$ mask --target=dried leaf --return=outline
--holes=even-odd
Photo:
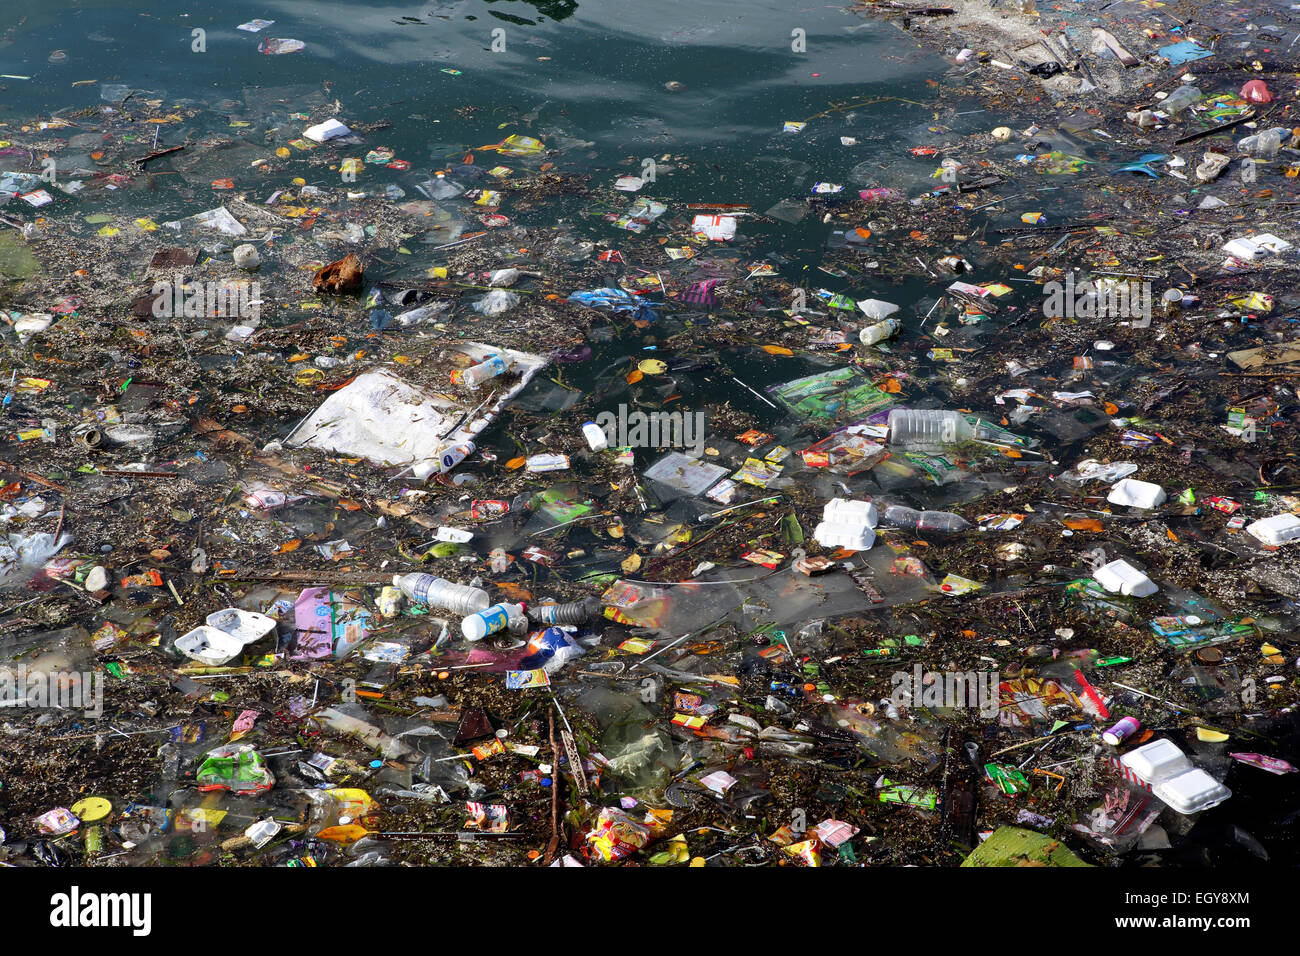
[[[1085,531],[1100,532],[1104,530],[1102,523],[1098,519],[1092,518],[1067,518],[1063,522],[1067,528],[1078,531]]]

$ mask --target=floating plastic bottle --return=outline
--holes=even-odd
[[[609,441],[603,429],[593,421],[587,421],[582,426],[582,432],[590,448],[594,451],[601,451],[609,448]]]
[[[413,308],[390,318],[389,323],[397,327],[406,328],[435,320],[447,311],[447,304],[442,301],[437,301]]]
[[[475,388],[484,382],[504,373],[508,367],[505,359],[500,356],[492,356],[484,361],[467,369],[452,371],[451,378],[453,383]]]
[[[426,573],[409,573],[394,576],[393,583],[408,599],[422,604],[443,608],[461,615],[468,615],[488,608],[491,602],[487,592],[477,588],[456,584]]]
[[[452,445],[444,446],[438,453],[436,458],[423,460],[412,467],[412,473],[418,480],[426,480],[433,472],[447,473],[467,457],[475,452],[477,446],[472,442],[467,441]]]
[[[977,438],[984,437],[981,430],[975,427],[959,412],[948,410],[914,409],[893,409],[888,416],[889,444],[908,446],[936,446],[958,444]]]
[[[952,513],[937,511],[922,511],[904,506],[891,505],[885,508],[883,516],[884,523],[893,527],[921,532],[957,534],[968,530],[973,526],[961,516]]]
[[[1270,128],[1270,129],[1254,135],[1246,137],[1238,142],[1238,151],[1252,157],[1263,158],[1272,158],[1276,156],[1283,143],[1291,137],[1291,131],[1287,128]]]
[[[528,616],[536,621],[549,625],[580,625],[588,621],[595,612],[598,602],[592,598],[563,604],[547,603],[528,607]]]
[[[1199,101],[1202,95],[1199,89],[1190,85],[1185,85],[1180,87],[1163,100],[1160,104],[1160,109],[1170,115],[1175,115]]]
[[[520,619],[526,621],[525,611],[527,606],[522,603],[514,604],[500,603],[464,617],[462,624],[462,632],[466,639],[472,641],[480,640],[488,635],[507,628]]]
[[[866,346],[872,346],[898,333],[901,327],[898,319],[888,318],[864,327],[859,334],[860,342]]]

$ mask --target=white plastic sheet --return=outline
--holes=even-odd
[[[504,356],[510,364],[510,372],[521,375],[513,386],[499,393],[492,404],[474,412],[476,405],[453,394],[438,394],[407,382],[389,368],[377,368],[362,374],[331,396],[289,436],[285,444],[360,457],[382,465],[411,467],[418,476],[449,470],[465,456],[451,451],[471,443],[473,438],[493,423],[498,415],[547,362],[542,356],[474,343],[463,343],[457,347],[478,362],[493,354]]]

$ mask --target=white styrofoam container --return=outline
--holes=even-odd
[[[306,129],[303,133],[304,137],[315,142],[323,143],[327,140],[351,134],[350,128],[336,119],[331,119]]]
[[[1178,813],[1187,814],[1199,812],[1223,802],[1231,796],[1231,791],[1202,769],[1196,768],[1176,744],[1163,737],[1121,756],[1121,763],[1151,787],[1151,792]]]
[[[1280,546],[1300,539],[1300,516],[1288,512],[1255,521],[1247,526],[1245,530],[1263,543],[1274,546]]]
[[[823,510],[823,521],[831,523],[842,523],[863,524],[871,528],[875,528],[880,520],[877,509],[873,502],[835,498],[827,502]]]
[[[241,653],[244,647],[244,642],[229,632],[207,625],[200,625],[178,638],[175,643],[176,649],[191,659],[210,666],[221,666]]]
[[[844,548],[849,550],[862,551],[868,550],[874,545],[875,531],[866,525],[824,522],[817,525],[814,531],[814,539],[825,548]]]
[[[261,640],[276,630],[277,623],[275,619],[263,614],[238,608],[225,608],[208,615],[205,622],[209,626],[224,631],[244,644],[249,644]]]
[[[1196,768],[1152,786],[1152,793],[1179,813],[1190,814],[1202,811],[1223,802],[1231,796],[1231,791],[1202,769]]]
[[[1161,782],[1191,769],[1190,761],[1176,744],[1166,738],[1161,738],[1127,753],[1121,757],[1121,762],[1139,777],[1149,784]]]
[[[1117,559],[1095,570],[1092,576],[1107,591],[1140,598],[1147,597],[1157,592],[1159,588],[1147,575],[1122,559]]]
[[[1107,498],[1110,503],[1141,508],[1153,508],[1166,501],[1166,494],[1160,485],[1130,478],[1126,478],[1114,483]]]
[[[1279,254],[1292,248],[1292,244],[1271,234],[1264,233],[1248,237],[1241,237],[1231,240],[1220,248],[1238,260],[1249,261],[1261,254]]]

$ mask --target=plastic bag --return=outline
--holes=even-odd
[[[501,289],[493,289],[471,305],[474,310],[486,316],[494,316],[502,314],[517,305],[521,298],[518,294]]]

